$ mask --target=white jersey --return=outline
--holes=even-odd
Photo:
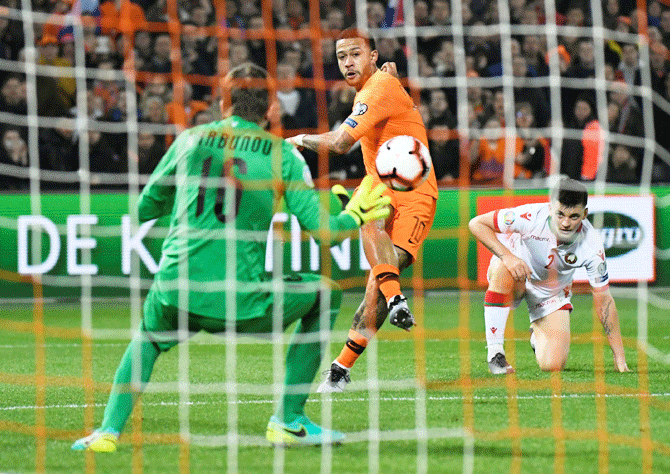
[[[576,268],[585,267],[591,287],[602,287],[608,285],[609,281],[604,249],[600,234],[589,221],[583,220],[574,240],[569,243],[559,243],[550,228],[550,212],[549,203],[523,205],[513,208],[497,210],[494,216],[494,223],[502,243],[516,256],[524,261],[532,271],[531,277],[526,283],[526,296],[532,320],[545,315],[569,302],[573,278]]]

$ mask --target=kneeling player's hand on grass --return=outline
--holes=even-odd
[[[614,364],[617,371],[622,373],[625,372],[630,372],[630,370],[628,367],[624,356],[616,357],[615,355],[614,360]]]
[[[373,180],[371,176],[365,176],[354,194],[345,206],[342,212],[351,216],[360,226],[370,221],[387,218],[390,214],[390,210],[389,205],[392,199],[388,196],[382,196],[383,192],[387,189],[385,185],[380,183],[372,190],[372,184]],[[342,200],[341,192],[343,189],[332,190]],[[348,195],[345,190],[344,195]]]

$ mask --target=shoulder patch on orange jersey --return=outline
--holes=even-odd
[[[363,115],[368,110],[368,106],[366,104],[359,101],[354,105],[352,111],[352,115],[355,116]]]

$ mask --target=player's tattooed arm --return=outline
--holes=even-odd
[[[287,138],[288,142],[299,148],[306,148],[318,152],[322,150],[337,154],[343,154],[349,151],[356,141],[353,138],[346,130],[341,127],[336,130],[316,135],[302,134]]]
[[[610,299],[605,300],[602,305],[600,309],[599,319],[600,319],[605,335],[608,336],[611,334],[612,330],[611,322],[609,319],[610,312],[612,301],[611,297]]]
[[[592,288],[592,292],[594,300],[594,305],[596,313],[601,323],[614,357],[614,365],[617,371],[622,372],[629,372],[626,360],[621,333],[618,314],[615,303],[608,286],[598,288]]]

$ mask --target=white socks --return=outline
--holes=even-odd
[[[511,308],[508,306],[484,306],[485,332],[487,346],[487,360],[491,360],[494,355],[499,352],[505,354],[503,347],[504,341],[504,334],[507,321]]]

